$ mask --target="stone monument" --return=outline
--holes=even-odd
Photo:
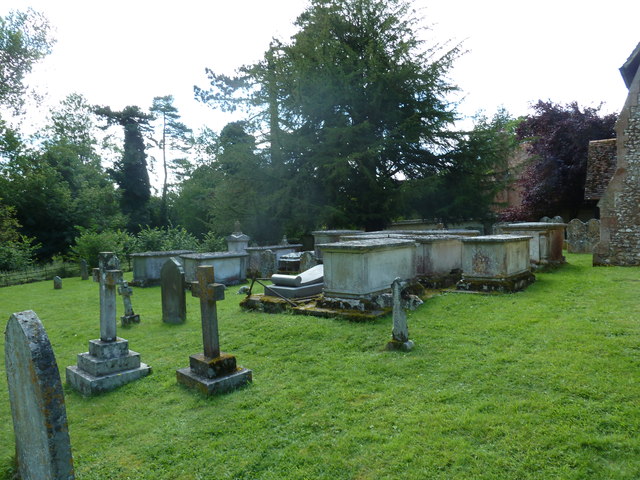
[[[133,294],[133,290],[126,281],[122,281],[121,285],[118,286],[118,293],[122,296],[125,311],[123,316],[121,316],[121,326],[128,326],[134,323],[140,323],[140,318],[139,314],[135,314],[132,307],[131,298]]]
[[[80,262],[80,266],[81,278],[83,280],[88,280],[88,266],[86,260],[82,259]]]
[[[148,365],[141,363],[139,353],[129,350],[127,340],[117,337],[116,332],[116,285],[120,283],[122,278],[122,273],[119,269],[119,262],[116,256],[111,252],[102,252],[99,256],[99,269],[94,269],[94,280],[100,283],[100,339],[89,340],[89,352],[78,354],[77,361],[77,366],[69,366],[66,370],[67,381],[71,386],[84,395],[93,395],[114,389],[122,385],[138,379],[151,373],[151,369]]]
[[[198,281],[191,284],[192,295],[200,298],[203,344],[203,353],[194,354],[190,356],[190,366],[182,369],[178,369],[176,373],[178,383],[194,388],[207,395],[212,395],[225,392],[244,385],[252,381],[252,370],[236,366],[236,360],[233,355],[221,352],[219,341],[216,301],[224,299],[224,285],[214,283],[214,268],[210,266],[199,266],[197,272]]]
[[[178,260],[172,257],[163,266],[161,270],[161,291],[162,313],[162,322],[172,324],[180,324],[186,322],[186,313],[185,274],[184,269]]]
[[[58,276],[54,276],[53,279],[54,290],[55,289],[62,289],[62,278]]]
[[[410,351],[414,345],[413,341],[409,340],[409,336],[406,313],[404,311],[402,307],[402,297],[401,299],[402,282],[400,278],[396,278],[391,285],[393,298],[393,308],[392,312],[393,318],[392,339],[387,343],[386,348],[388,350],[395,350]]]
[[[19,475],[22,480],[71,480],[75,478],[63,390],[58,368],[52,347],[42,323],[32,310],[11,314],[5,333],[5,361],[7,380],[16,444],[16,456]]]

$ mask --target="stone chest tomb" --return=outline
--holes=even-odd
[[[502,232],[508,234],[530,236],[531,240],[529,245],[530,257],[531,263],[535,265],[560,264],[565,263],[565,259],[562,254],[566,224],[562,223],[548,222],[525,222],[521,223],[513,223],[502,226]]]
[[[389,290],[392,283],[397,277],[404,279],[413,279],[416,275],[416,245],[413,240],[388,238],[380,239],[368,239],[322,244],[316,246],[321,250],[324,261],[324,295],[328,297],[349,298],[366,298]]]
[[[462,278],[458,283],[457,288],[461,290],[492,291],[504,291],[508,292],[522,290],[536,279],[530,270],[529,249],[530,236],[502,235],[488,235],[483,236],[463,238]]]
[[[133,272],[133,280],[129,283],[133,286],[143,287],[159,285],[161,278],[161,270],[167,260],[173,257],[179,258],[182,254],[194,253],[190,250],[177,250],[173,251],[160,251],[135,253],[131,255]]]

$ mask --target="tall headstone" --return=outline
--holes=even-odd
[[[268,278],[276,272],[276,254],[271,249],[267,249],[260,253],[260,274],[262,278]]]
[[[5,363],[16,445],[16,455],[20,479],[25,480],[73,480],[75,476],[67,420],[63,389],[55,357],[45,329],[34,311],[24,311],[11,315],[5,333]]]
[[[116,332],[116,286],[121,283],[122,273],[119,269],[119,262],[116,256],[110,252],[101,252],[99,258],[100,269],[94,269],[94,279],[100,282],[100,339],[89,340],[89,352],[78,354],[77,361],[77,366],[69,366],[66,370],[67,383],[84,395],[93,395],[114,389],[122,385],[138,379],[151,373],[151,368],[147,365],[140,362],[140,355],[136,352],[129,350],[127,340],[117,337]]]
[[[133,294],[133,290],[126,281],[122,281],[118,288],[118,293],[122,296],[123,300],[124,308],[124,314],[121,318],[121,326],[128,326],[134,323],[140,323],[140,318],[139,314],[135,314],[132,306],[131,297]]]
[[[185,274],[184,269],[178,260],[172,257],[163,266],[161,270],[161,292],[162,314],[162,321],[171,324],[180,324],[186,322],[186,313]]]
[[[62,289],[62,278],[58,276],[54,276],[53,281],[54,289]]]
[[[214,268],[210,266],[199,266],[197,270],[197,282],[191,282],[192,295],[200,298],[203,345],[203,353],[194,354],[190,356],[190,366],[176,371],[178,383],[194,388],[207,395],[212,395],[226,392],[244,385],[252,381],[252,371],[236,365],[236,360],[234,356],[220,351],[216,301],[224,299],[224,285],[214,283]]]
[[[409,338],[407,319],[406,314],[402,307],[402,298],[401,294],[402,288],[402,282],[400,278],[396,278],[391,284],[393,299],[393,317],[392,340],[387,344],[386,348],[389,350],[396,350],[409,351],[413,348],[414,344]]]
[[[88,280],[88,266],[86,260],[82,259],[81,259],[80,263],[80,267],[81,279],[84,280]]]

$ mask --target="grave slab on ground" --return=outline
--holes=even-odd
[[[99,281],[100,295],[100,339],[89,340],[89,351],[77,355],[77,365],[66,367],[66,379],[69,384],[83,395],[88,396],[115,389],[120,386],[151,374],[151,368],[140,361],[140,355],[136,352],[129,350],[127,340],[117,337],[116,332],[116,286],[122,283],[122,273],[119,269],[119,262],[116,256],[111,252],[101,252],[100,256],[99,269],[94,269],[94,280]]]
[[[308,270],[297,275],[292,275],[274,274],[271,278],[273,285],[265,286],[264,293],[268,295],[287,298],[301,298],[321,294],[323,287],[324,269],[324,265],[317,265]]]

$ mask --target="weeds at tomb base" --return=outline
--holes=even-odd
[[[208,398],[177,385],[175,370],[187,366],[189,355],[202,351],[198,299],[188,296],[188,320],[181,326],[161,323],[160,287],[135,288],[132,303],[142,323],[117,330],[153,369],[152,375],[97,397],[84,398],[65,385],[66,404],[77,479],[382,479],[638,479],[640,470],[640,267],[592,268],[590,255],[567,254],[568,264],[550,273],[536,273],[537,282],[517,294],[471,295],[447,294],[430,298],[416,310],[408,313],[409,333],[416,346],[409,353],[384,351],[391,336],[391,316],[361,323],[329,318],[241,311],[236,287],[227,288],[225,300],[218,303],[221,349],[236,356],[238,364],[253,370],[253,384],[225,395]],[[0,314],[5,324],[12,312],[31,309],[39,315],[50,337],[61,373],[98,333],[99,310],[97,284],[67,277],[62,290],[54,290],[50,281],[0,288]],[[4,365],[1,361],[0,419],[0,480],[12,479],[13,436]],[[118,298],[119,316],[124,308]]]

